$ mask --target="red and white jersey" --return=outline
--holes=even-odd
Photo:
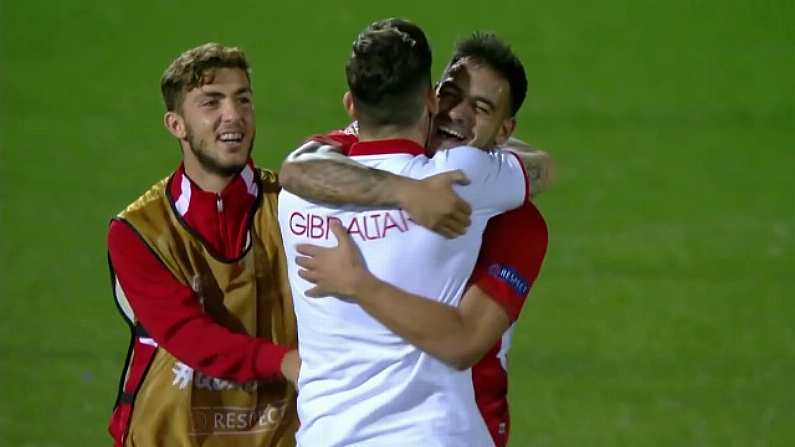
[[[516,321],[532,286],[539,273],[548,246],[548,231],[542,215],[530,201],[521,207],[494,217],[489,222],[484,233],[482,247],[470,283],[476,285],[504,308],[512,322]],[[507,356],[514,327],[513,323],[500,340],[471,370],[477,403],[497,447],[503,447],[507,445],[510,426],[508,396]]]
[[[477,263],[469,283],[476,285],[505,309],[512,322],[517,320],[526,298],[539,273],[548,245],[548,230],[542,215],[532,202],[528,201],[519,208],[493,217],[487,224]],[[506,447],[510,430],[508,390],[507,357],[514,328],[512,324],[495,346],[472,368],[473,385],[478,406],[497,447]],[[348,154],[350,146],[358,141],[355,128],[350,127],[342,131],[335,131],[325,135],[313,136],[313,140],[324,142],[339,147],[343,153]]]
[[[466,234],[454,239],[446,239],[414,223],[400,209],[331,208],[321,204],[308,202],[286,191],[280,192],[279,216],[298,325],[299,350],[303,359],[299,379],[298,411],[301,425],[296,438],[301,446],[353,446],[417,445],[430,446],[470,445],[487,446],[493,442],[476,404],[470,370],[459,371],[420,350],[389,330],[354,303],[333,297],[307,298],[303,293],[313,285],[298,277],[295,246],[301,242],[331,247],[337,243],[329,230],[329,221],[340,220],[359,248],[369,270],[381,279],[420,296],[431,297],[447,305],[458,306],[474,267],[486,223],[492,216],[520,206],[527,200],[527,184],[521,162],[513,154],[462,147],[440,152],[429,160],[420,145],[407,140],[385,140],[354,143],[348,155],[367,166],[414,178],[421,178],[460,168],[470,180],[470,185],[456,187],[457,193],[473,207],[472,223]]]

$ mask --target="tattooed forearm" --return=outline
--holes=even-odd
[[[503,148],[511,151],[517,154],[522,160],[525,166],[527,176],[531,189],[533,195],[536,196],[541,193],[547,191],[552,183],[554,171],[554,164],[548,153],[533,147],[518,139],[514,138],[510,138]]]
[[[297,162],[288,162],[283,165],[280,172],[280,182],[285,189],[301,197],[312,201],[335,204],[345,204],[369,206],[398,206],[397,190],[400,182],[409,180],[384,171],[370,168],[361,165],[331,160],[309,160]]]
[[[549,187],[551,174],[551,159],[544,151],[537,151],[535,152],[525,153],[521,155],[523,159],[525,166],[528,180],[531,186],[531,190],[534,196],[546,191]]]

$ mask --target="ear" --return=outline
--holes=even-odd
[[[357,120],[355,106],[352,94],[350,91],[346,91],[342,98],[343,105],[347,113],[352,120]]]
[[[439,102],[438,97],[434,89],[429,89],[427,93],[427,99],[426,97],[427,105],[428,109],[431,114],[435,116],[438,112],[439,108]]]
[[[187,134],[187,130],[184,119],[181,115],[176,112],[169,111],[164,114],[164,125],[173,136],[180,140],[186,139]]]
[[[510,117],[510,118],[503,120],[495,140],[498,146],[501,146],[505,144],[511,136],[516,126],[516,121],[514,117]]]

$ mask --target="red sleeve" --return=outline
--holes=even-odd
[[[233,332],[218,323],[202,310],[198,299],[190,288],[182,284],[173,276],[129,225],[120,221],[113,221],[110,226],[108,238],[109,253],[113,270],[124,294],[138,321],[150,336],[162,347],[181,361],[207,375],[243,383],[280,376],[282,358],[289,348],[273,344],[261,339]]]
[[[517,319],[531,287],[538,275],[547,249],[548,239],[547,227],[541,214],[531,202],[526,202],[523,206],[494,217],[488,222],[483,238],[483,242],[477,263],[473,272],[470,282],[479,287],[505,309],[512,321]]]

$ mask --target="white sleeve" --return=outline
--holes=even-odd
[[[473,212],[486,214],[492,216],[521,206],[528,198],[529,187],[524,167],[518,156],[508,151],[496,150],[489,151],[465,146],[437,152],[428,164],[431,171],[426,176],[458,169],[462,170],[470,181],[469,185],[455,187],[457,193],[472,206]]]

